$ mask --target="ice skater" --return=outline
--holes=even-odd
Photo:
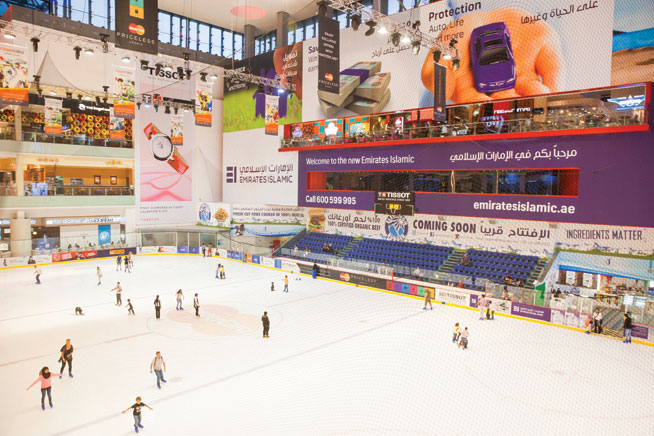
[[[146,404],[141,402],[141,396],[137,396],[135,404],[131,406],[121,412],[121,413],[125,413],[131,409],[133,409],[133,413],[135,433],[139,433],[139,428],[143,428],[143,425],[141,423],[141,410],[143,406],[148,407],[151,411],[154,410],[150,406]]]
[[[216,269],[216,279],[220,279],[221,277],[220,278],[221,269],[221,265],[219,262]]]
[[[481,296],[480,296],[478,300],[477,306],[478,306],[480,312],[479,313],[479,320],[484,320],[485,316],[485,298]]]
[[[203,244],[201,248],[203,257],[206,257],[206,245]]]
[[[116,291],[116,306],[122,306],[122,288],[119,281],[116,286],[116,287],[111,290],[110,292]]]
[[[594,333],[598,334],[602,334],[603,332],[602,324],[603,316],[599,308],[596,308],[595,312],[593,315],[593,329]]]
[[[81,307],[77,306],[76,308],[75,306],[75,315],[84,315],[84,314]]]
[[[452,342],[454,343],[458,343],[461,332],[461,329],[458,322],[455,325],[453,332]]]
[[[61,362],[61,368],[60,373],[64,374],[63,373],[67,363],[68,365],[69,377],[73,379],[72,368],[73,353],[74,349],[70,339],[66,339],[64,346],[60,349],[61,355],[59,362]],[[62,377],[60,374],[59,378],[61,379]]]
[[[157,379],[157,386],[160,390],[161,388],[160,382],[166,383],[167,382],[164,378],[163,374],[166,370],[166,365],[164,360],[159,351],[157,351],[155,356],[151,363],[150,368],[150,372],[152,375],[153,369]]]
[[[463,350],[467,350],[469,333],[467,326],[465,329],[461,332],[459,344],[459,348],[461,348],[461,346]]]
[[[156,319],[160,319],[161,302],[159,298],[159,295],[156,295],[154,302],[155,311]]]
[[[201,316],[199,314],[200,303],[199,302],[198,293],[195,293],[193,303],[194,308],[196,317],[197,317]]]
[[[631,336],[632,328],[632,321],[631,317],[629,313],[625,313],[623,322],[624,338],[623,343],[631,343],[632,341],[632,334]]]
[[[28,390],[32,387],[39,381],[41,385],[41,406],[42,410],[46,410],[45,409],[44,403],[46,392],[48,397],[50,407],[53,407],[51,392],[51,388],[52,376],[60,376],[63,374],[50,373],[48,366],[42,368],[37,379],[25,390]]]
[[[35,277],[36,282],[34,282],[38,285],[40,285],[41,284],[40,279],[40,277],[42,273],[41,269],[36,265],[34,265],[34,271],[33,273]]]
[[[122,269],[122,258],[121,256],[117,256],[116,261],[116,271],[121,271]]]
[[[271,282],[271,292],[274,292],[275,291],[274,282],[275,281]]]
[[[99,266],[96,268],[97,278],[98,276],[98,281],[97,285],[101,285],[102,275],[102,271],[100,267]]]
[[[224,265],[221,265],[221,269],[220,276],[221,279],[226,279],[225,270]]]
[[[288,284],[288,277],[287,274],[284,278],[284,287],[283,292],[289,293]]]
[[[209,246],[208,251],[208,257],[212,257],[212,248],[213,247]]]
[[[263,338],[269,338],[269,333],[270,321],[268,316],[267,311],[265,311],[261,319],[262,320],[263,328]]]
[[[184,297],[181,289],[179,289],[176,294],[176,299],[177,303],[176,310],[184,310],[182,305],[182,301]]]
[[[429,304],[430,310],[434,310],[433,309],[431,301],[431,293],[429,290],[425,290],[425,297],[423,310],[427,310],[427,304]]]
[[[495,309],[494,311],[495,306],[492,300],[488,299],[487,298],[488,303],[487,312],[487,318],[490,320],[494,320],[495,318],[494,319]]]
[[[130,299],[127,299],[128,304],[127,305],[126,307],[128,311],[128,315],[131,314],[131,315],[135,315],[133,308],[133,306]]]
[[[125,256],[124,263],[124,271],[127,272],[131,273],[132,266],[132,262],[131,257],[127,256]]]

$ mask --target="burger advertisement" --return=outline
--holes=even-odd
[[[308,219],[307,221],[308,231],[313,232],[317,232],[321,233],[325,231],[325,216],[324,209],[320,208],[313,208],[308,210]]]

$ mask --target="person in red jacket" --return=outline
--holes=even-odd
[[[52,376],[57,376],[61,377],[63,374],[54,373],[50,373],[48,368],[46,365],[39,373],[39,377],[25,390],[28,390],[38,382],[42,383],[41,384],[41,406],[42,410],[46,410],[45,409],[44,403],[46,392],[48,397],[50,407],[52,408],[53,406],[51,394],[51,386]]]

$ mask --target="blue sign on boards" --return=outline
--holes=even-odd
[[[103,245],[112,243],[111,242],[111,225],[108,225],[104,224],[102,225],[98,225],[98,245]]]

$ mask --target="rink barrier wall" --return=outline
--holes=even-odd
[[[483,293],[454,287],[376,274],[364,274],[341,268],[332,268],[321,264],[320,269],[327,272],[327,277],[319,276],[317,279],[415,299],[424,300],[425,293],[429,292],[434,303],[475,311],[479,310],[477,304]],[[584,332],[583,324],[589,314],[567,311],[548,307],[536,306],[494,298],[488,298],[492,303],[495,315],[515,319],[577,331]],[[192,250],[188,247],[161,246],[159,247],[148,247],[96,250],[95,255],[87,258],[76,258],[72,256],[61,256],[58,261],[44,262],[46,258],[53,259],[52,255],[41,255],[33,256],[38,265],[56,265],[62,262],[81,262],[113,257],[126,254],[130,252],[137,256],[170,255],[182,255],[201,256],[200,251]],[[303,266],[310,269],[313,263],[248,254],[219,248],[212,258],[236,261],[293,274]],[[634,323],[632,333],[635,343],[654,347],[654,327]],[[33,263],[3,267],[1,269],[33,267]],[[593,335],[620,340],[619,338],[591,333]],[[26,262],[28,257],[20,258],[6,258]],[[306,277],[311,277],[311,273],[300,273]]]

